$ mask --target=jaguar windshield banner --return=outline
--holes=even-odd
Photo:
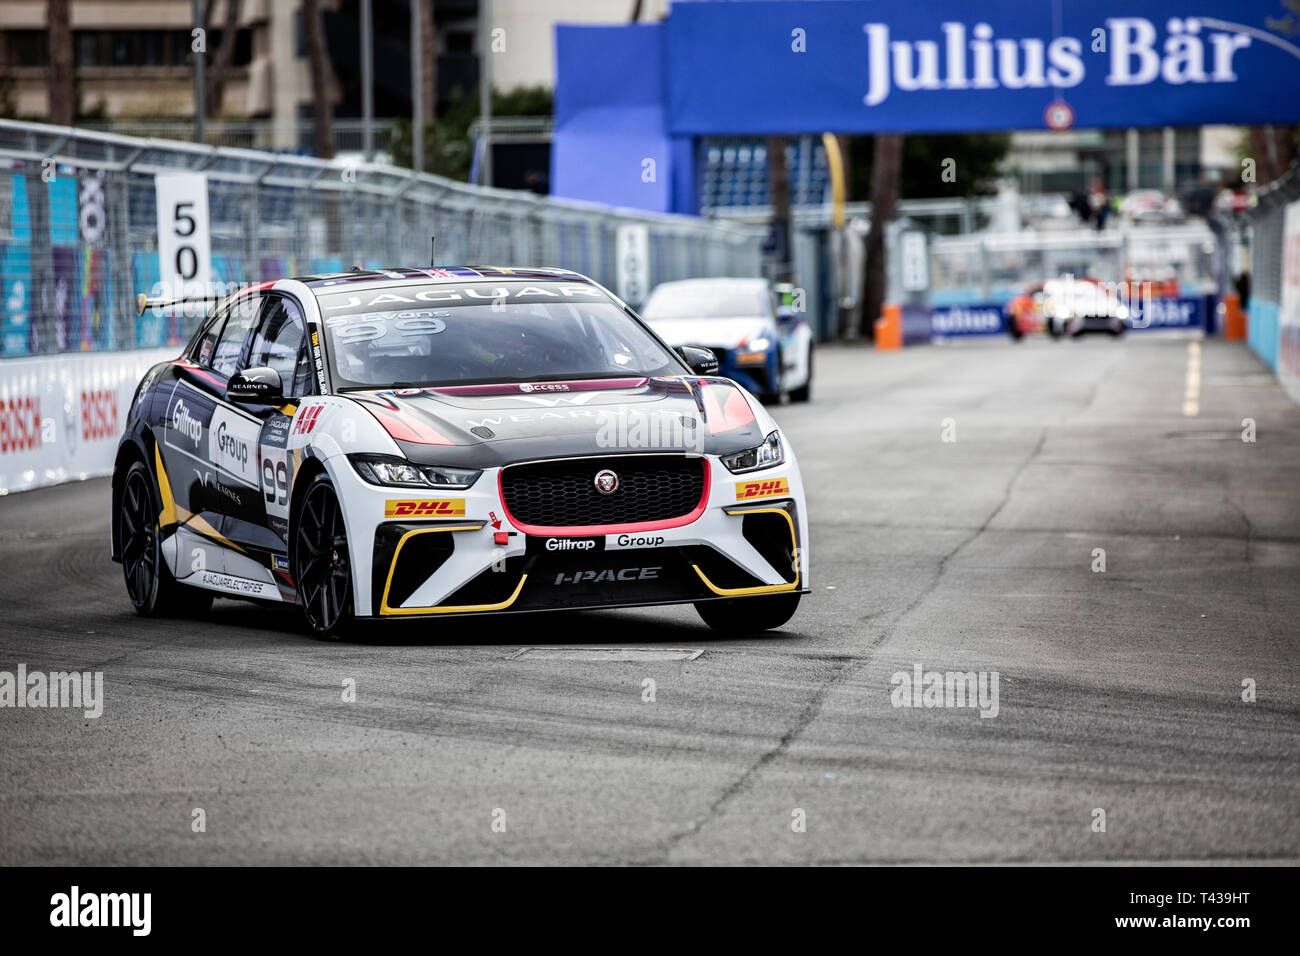
[[[752,0],[748,2],[674,3],[667,25],[669,119],[674,135],[961,131],[1052,128],[1300,123],[1300,2],[1292,0],[952,0],[905,4],[863,0]]]

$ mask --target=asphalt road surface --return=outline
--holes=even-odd
[[[749,640],[716,640],[689,608],[441,620],[379,631],[368,644],[320,644],[298,629],[296,613],[219,600],[206,621],[159,622],[135,617],[108,551],[107,479],[0,498],[0,669],[103,671],[103,717],[67,710],[0,709],[0,864],[597,863],[1175,861],[1296,862],[1300,857],[1300,412],[1241,345],[1130,338],[1126,341],[985,343],[882,354],[847,347],[819,350],[813,403],[775,410],[800,456],[812,517],[812,593],[786,628]],[[894,674],[921,671],[998,673],[997,715],[969,707],[894,707]],[[672,649],[703,650],[694,660],[660,660]],[[1242,441],[1245,418],[1255,420],[1256,442]]]

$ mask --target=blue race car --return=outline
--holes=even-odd
[[[811,392],[813,335],[809,325],[794,310],[781,306],[769,281],[759,278],[706,278],[662,283],[654,290],[641,311],[642,318],[671,345],[710,348],[718,358],[720,375],[727,376],[760,398],[777,399],[786,394],[793,401],[807,401]]]

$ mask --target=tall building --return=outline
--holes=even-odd
[[[79,116],[122,122],[193,118],[194,105],[191,48],[194,43],[191,0],[118,0],[114,2],[71,2],[69,6],[74,46]],[[264,0],[241,0],[232,68],[227,78],[222,114],[229,117],[275,116],[272,88],[276,81],[292,89],[299,64],[291,61],[272,76],[270,67],[280,45],[273,36],[293,15],[292,5]],[[35,119],[48,119],[49,37],[46,0],[5,0],[0,33],[0,69],[6,78],[8,107],[13,116]],[[228,0],[215,0],[208,34],[203,39],[211,62],[220,41],[220,26],[226,22]]]
[[[74,39],[79,125],[103,124],[124,132],[184,135],[194,116],[192,0],[69,0],[70,16]],[[310,145],[309,123],[314,97],[300,0],[200,0],[199,9],[207,12],[206,67],[211,77],[231,2],[237,5],[235,44],[219,111],[209,108],[215,142],[296,150]],[[0,114],[45,121],[50,113],[48,98],[49,40],[47,0],[4,0],[0,24]],[[372,0],[374,32],[375,114],[379,119],[410,115],[410,0]],[[477,85],[477,0],[434,0],[437,100],[444,104],[456,88],[470,96]],[[333,74],[332,88],[326,91],[348,136],[346,119],[360,116],[360,0],[321,0],[327,49]]]

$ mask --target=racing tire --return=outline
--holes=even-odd
[[[695,604],[695,608],[705,623],[715,631],[736,636],[759,633],[780,627],[789,621],[796,612],[801,596],[797,593],[700,602]]]
[[[124,479],[119,509],[121,544],[120,556],[128,595],[136,612],[143,617],[201,616],[210,609],[213,597],[211,592],[187,586],[176,581],[162,557],[159,520],[160,511],[152,477],[145,463],[137,461],[130,466]]]
[[[353,615],[352,572],[345,525],[339,501],[327,473],[314,476],[299,502],[295,514],[291,563],[293,577],[308,628],[317,638],[336,640],[351,637],[355,634],[356,620]]]
[[[806,402],[810,400],[813,375],[813,350],[810,344],[808,352],[807,365],[808,374],[804,385],[789,392],[789,397],[791,402]]]

